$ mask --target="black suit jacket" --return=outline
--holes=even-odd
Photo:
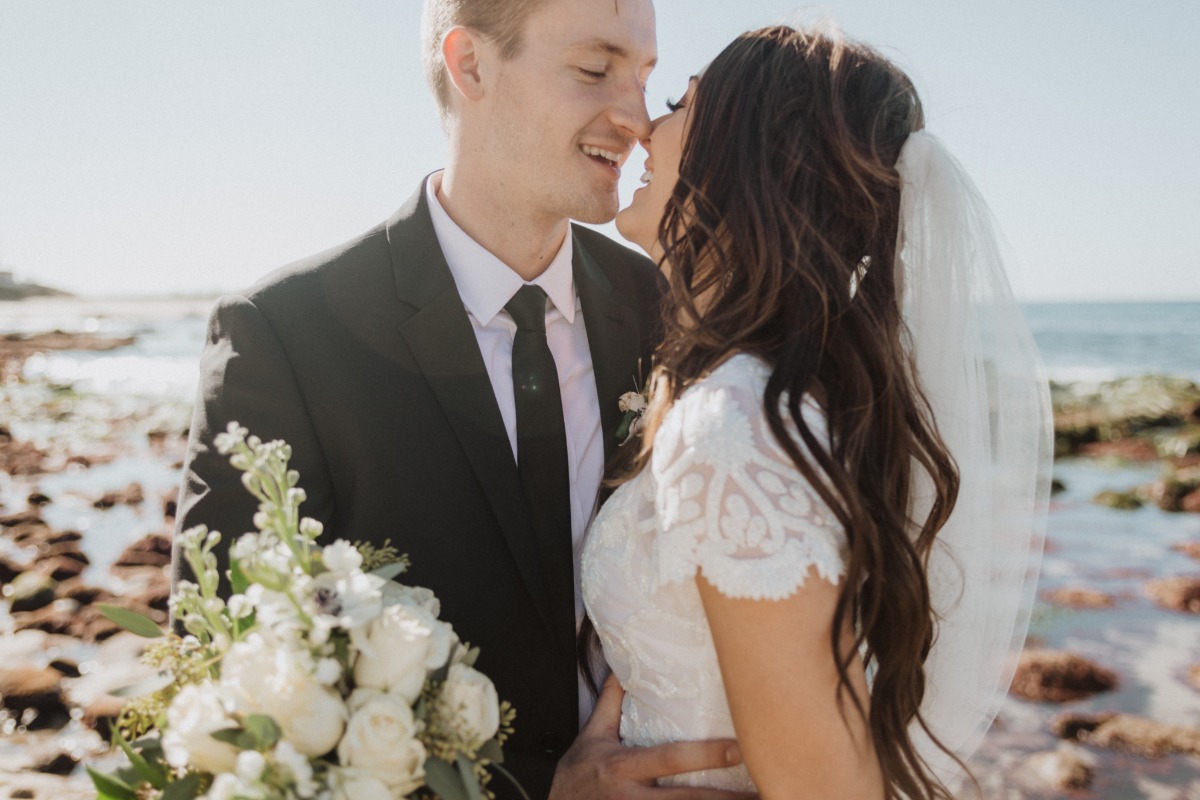
[[[431,588],[442,601],[442,615],[464,640],[483,649],[478,665],[517,710],[516,733],[506,748],[506,766],[535,798],[547,796],[556,761],[578,732],[573,609],[552,609],[510,445],[469,319],[437,241],[423,187],[391,219],[349,243],[277,271],[242,296],[222,297],[211,316],[177,522],[180,530],[202,523],[225,534],[221,559],[229,542],[250,528],[255,505],[226,459],[215,452],[212,439],[233,419],[264,440],[286,439],[308,498],[301,512],[325,523],[325,537],[382,544],[388,539],[413,562],[402,582]],[[649,365],[657,326],[658,275],[651,262],[595,232],[575,226],[573,266],[594,365],[607,456],[615,449],[619,394],[631,389],[640,364]],[[492,781],[501,797],[509,796],[503,778]],[[188,573],[176,551],[176,579]]]

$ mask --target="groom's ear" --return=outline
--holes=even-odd
[[[463,26],[457,26],[450,29],[442,39],[442,53],[450,81],[457,91],[468,100],[479,100],[483,95],[483,85],[481,65],[483,42],[476,32]]]

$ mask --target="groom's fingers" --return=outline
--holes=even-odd
[[[670,743],[648,747],[627,749],[625,756],[625,772],[634,780],[641,782],[651,782],[661,777],[696,771],[718,769],[737,765],[743,760],[735,740],[708,740]]]
[[[619,728],[624,691],[615,676],[610,674],[603,686],[592,713],[581,732],[581,736],[595,736],[615,740],[619,740]]]

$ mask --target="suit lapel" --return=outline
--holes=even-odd
[[[639,322],[633,309],[621,301],[614,286],[589,253],[580,245],[580,236],[574,238],[574,272],[576,285],[583,311],[599,401],[606,464],[611,459],[617,446],[616,432],[624,416],[617,405],[621,394],[643,388],[641,381],[648,376],[649,365],[642,365],[643,375],[638,375],[638,361],[640,354]]]
[[[435,235],[423,188],[388,222],[387,231],[399,299],[411,308],[412,313],[399,326],[399,331],[447,417],[490,504],[542,623],[559,642],[539,557],[506,429],[469,319]]]

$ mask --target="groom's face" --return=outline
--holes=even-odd
[[[522,36],[523,45],[516,56],[496,62],[495,90],[487,111],[494,149],[493,161],[501,171],[511,201],[531,204],[541,214],[596,223],[612,220],[618,208],[617,184],[621,169],[636,142],[649,133],[650,123],[645,104],[645,84],[657,58],[654,9],[651,0],[548,0],[527,19]]]

